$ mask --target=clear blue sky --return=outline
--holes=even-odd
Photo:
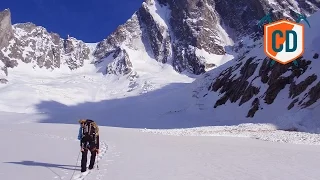
[[[0,7],[0,11],[9,8],[12,15],[12,24],[17,23],[30,22],[45,27],[50,32],[58,33],[64,39],[69,33],[69,35],[87,42],[97,42],[102,40],[115,30],[118,25],[122,24],[131,17],[134,12],[139,9],[143,1],[144,0],[1,0]]]

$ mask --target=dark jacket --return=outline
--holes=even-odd
[[[86,145],[87,142],[89,145],[89,147],[87,147],[92,150],[95,149],[99,149],[99,135],[96,135],[94,139],[92,141],[91,139],[87,137],[83,137],[82,133],[83,127],[82,129],[81,124],[79,129],[78,136],[78,140],[80,140],[80,146],[83,148],[88,148],[84,146]]]

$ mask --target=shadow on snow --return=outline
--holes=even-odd
[[[174,128],[182,128],[213,125],[210,121],[210,117],[207,117],[207,120],[200,119],[197,117],[197,113],[192,113],[185,110],[190,106],[192,94],[190,93],[186,93],[191,84],[177,83],[172,83],[160,89],[156,90],[136,96],[128,97],[117,99],[104,100],[99,102],[85,102],[80,104],[69,106],[63,104],[55,101],[43,101],[37,105],[37,110],[46,116],[39,122],[46,123],[77,124],[79,119],[84,118],[93,119],[101,126],[105,126],[129,128],[145,128],[156,129],[163,128],[167,129]]]
[[[20,162],[3,162],[6,163],[11,164],[22,165],[36,167],[42,167],[46,168],[52,172],[52,173],[56,175],[61,179],[62,179],[61,175],[60,175],[51,168],[56,168],[66,170],[76,171],[80,171],[80,167],[79,166],[65,165],[56,164],[46,163],[31,161],[22,161]]]
[[[45,167],[50,169],[52,171],[50,168],[57,168],[67,170],[80,170],[80,167],[79,166],[69,165],[64,165],[56,164],[46,163],[31,161],[23,161],[19,162],[5,162],[3,163],[13,164],[29,166],[41,167]]]
[[[258,119],[244,118],[239,119],[236,117],[229,120],[227,119],[236,114],[235,110],[231,107],[226,113],[233,112],[230,114],[222,114],[212,107],[209,107],[205,110],[200,110],[197,106],[196,98],[192,97],[192,91],[189,83],[173,83],[159,89],[135,96],[125,97],[117,99],[104,100],[99,102],[86,102],[79,104],[70,106],[54,101],[43,101],[37,105],[37,110],[43,113],[44,117],[40,119],[40,123],[77,124],[79,119],[85,118],[95,120],[100,126],[104,126],[128,128],[167,129],[186,128],[190,128],[208,126],[228,126],[237,125],[245,123],[262,123],[256,120]],[[269,112],[267,120],[262,120],[266,123],[271,123],[278,127],[277,123],[271,122],[272,118]],[[244,108],[236,106],[237,109]]]

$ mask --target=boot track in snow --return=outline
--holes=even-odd
[[[76,180],[83,180],[90,174],[94,171],[98,170],[99,172],[99,170],[100,169],[96,168],[97,166],[94,169],[90,170],[88,170],[79,174],[76,175],[71,179]],[[105,155],[108,148],[107,144],[104,142],[102,142],[101,145],[102,145],[101,150],[101,152],[99,153],[95,163],[97,164],[95,165],[98,165],[98,163],[104,156]]]

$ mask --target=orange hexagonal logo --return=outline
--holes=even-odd
[[[264,51],[267,56],[272,59],[282,64],[287,64],[295,60],[299,57],[303,55],[304,51],[304,28],[303,24],[298,24],[298,23],[286,20],[281,20],[264,25]]]

